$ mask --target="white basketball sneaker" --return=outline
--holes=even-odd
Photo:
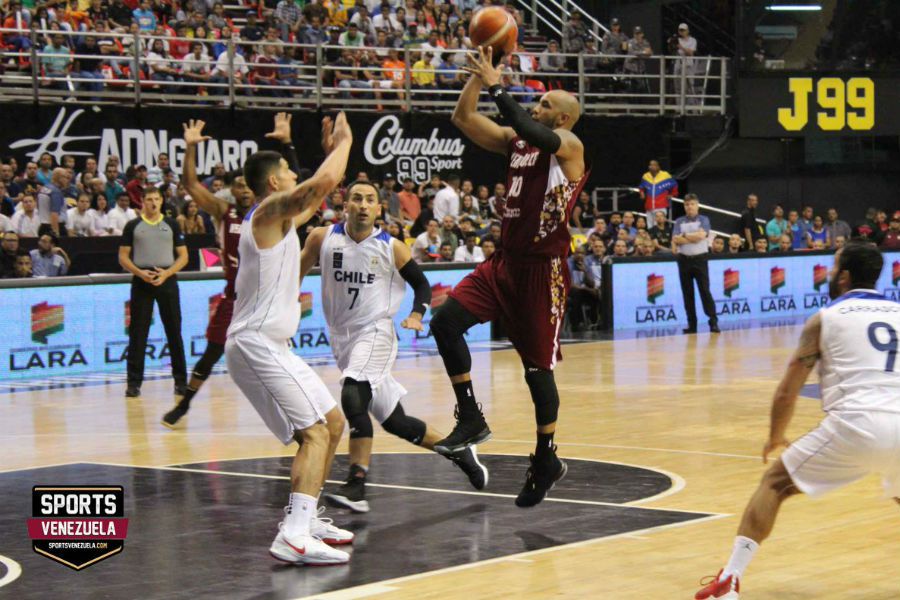
[[[315,565],[333,565],[344,564],[349,561],[349,554],[345,552],[330,547],[318,538],[311,535],[288,538],[285,534],[282,526],[269,549],[270,554],[278,560],[289,563]]]
[[[351,544],[355,537],[352,532],[334,526],[332,518],[323,518],[319,516],[325,511],[325,507],[323,506],[318,509],[316,517],[313,517],[310,527],[310,531],[311,535],[319,538],[328,545],[340,545]]]

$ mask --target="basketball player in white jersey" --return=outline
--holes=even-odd
[[[304,361],[290,351],[289,340],[298,330],[301,309],[299,304],[300,246],[295,230],[313,216],[324,197],[338,185],[346,169],[352,135],[344,113],[340,113],[332,125],[330,117],[323,119],[322,141],[327,157],[313,176],[297,186],[297,176],[278,152],[260,151],[249,157],[244,166],[245,179],[258,200],[242,221],[239,242],[240,268],[237,273],[234,315],[227,332],[225,352],[230,376],[253,405],[271,431],[286,445],[295,440],[301,443],[291,468],[291,492],[284,520],[269,550],[273,557],[286,562],[317,565],[346,563],[350,555],[327,545],[352,543],[353,535],[316,516],[317,499],[345,424],[342,414],[322,381]]]
[[[872,472],[882,474],[885,494],[896,499],[900,494],[900,361],[897,356],[900,327],[900,305],[874,290],[883,266],[883,258],[875,246],[864,242],[850,242],[835,253],[830,282],[831,303],[809,319],[804,327],[799,344],[775,393],[771,414],[770,434],[762,452],[764,463],[777,447],[786,446],[786,450],[764,476],[744,513],[729,561],[716,578],[695,595],[696,599],[738,599],[742,575],[761,542],[769,536],[781,503],[790,496],[800,493],[817,496],[851,483]],[[798,395],[808,376],[818,361],[824,417],[819,427],[792,443],[785,437]]]
[[[397,352],[397,337],[393,320],[404,298],[406,282],[415,290],[412,312],[401,324],[402,328],[423,331],[422,318],[431,300],[431,288],[423,272],[412,258],[409,247],[373,224],[381,212],[377,189],[369,182],[354,182],[348,189],[346,222],[315,229],[308,237],[302,252],[301,274],[305,276],[317,262],[321,268],[322,294],[326,320],[330,328],[331,346],[342,376],[341,404],[350,428],[350,472],[346,483],[335,493],[324,495],[330,504],[360,512],[368,512],[369,506],[365,498],[365,481],[372,451],[373,426],[369,415],[370,411],[386,431],[412,443],[432,450],[443,435],[416,418],[406,415],[400,399],[408,393],[392,376],[391,371]],[[488,481],[488,470],[478,461],[475,447],[470,447],[447,457],[464,471],[475,488],[482,489]]]

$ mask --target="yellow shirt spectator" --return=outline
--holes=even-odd
[[[436,76],[434,66],[431,64],[430,59],[422,58],[413,64],[412,70],[412,74],[413,83],[419,86],[428,87],[434,86]]]

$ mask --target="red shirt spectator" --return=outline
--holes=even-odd
[[[130,198],[130,206],[138,210],[142,209],[143,190],[146,186],[147,168],[142,165],[138,165],[135,170],[135,178],[128,182],[125,188]]]

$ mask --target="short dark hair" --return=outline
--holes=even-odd
[[[699,197],[694,193],[689,193],[685,195],[684,199],[685,203],[689,201],[695,201],[699,203]]]
[[[158,195],[162,198],[162,192],[157,187],[153,186],[148,186],[143,190],[142,197],[146,198],[151,195]]]
[[[874,289],[883,267],[884,261],[882,254],[875,245],[869,242],[860,240],[851,240],[840,250],[839,271],[849,271],[852,288]]]
[[[125,197],[129,199],[130,202],[130,195],[126,192],[122,192],[116,195],[116,200],[117,202],[120,198]]]
[[[460,176],[456,173],[450,173],[447,177],[447,181],[450,182],[459,182],[460,180]]]
[[[371,187],[375,192],[378,196],[378,188],[370,181],[360,180],[356,179],[347,186],[347,191],[348,197],[353,187],[357,185],[361,185]]]
[[[282,159],[282,155],[275,151],[260,151],[251,155],[245,163],[243,171],[246,182],[258,199],[262,199],[266,195],[267,187],[267,179],[271,175],[272,171],[278,168]]]

